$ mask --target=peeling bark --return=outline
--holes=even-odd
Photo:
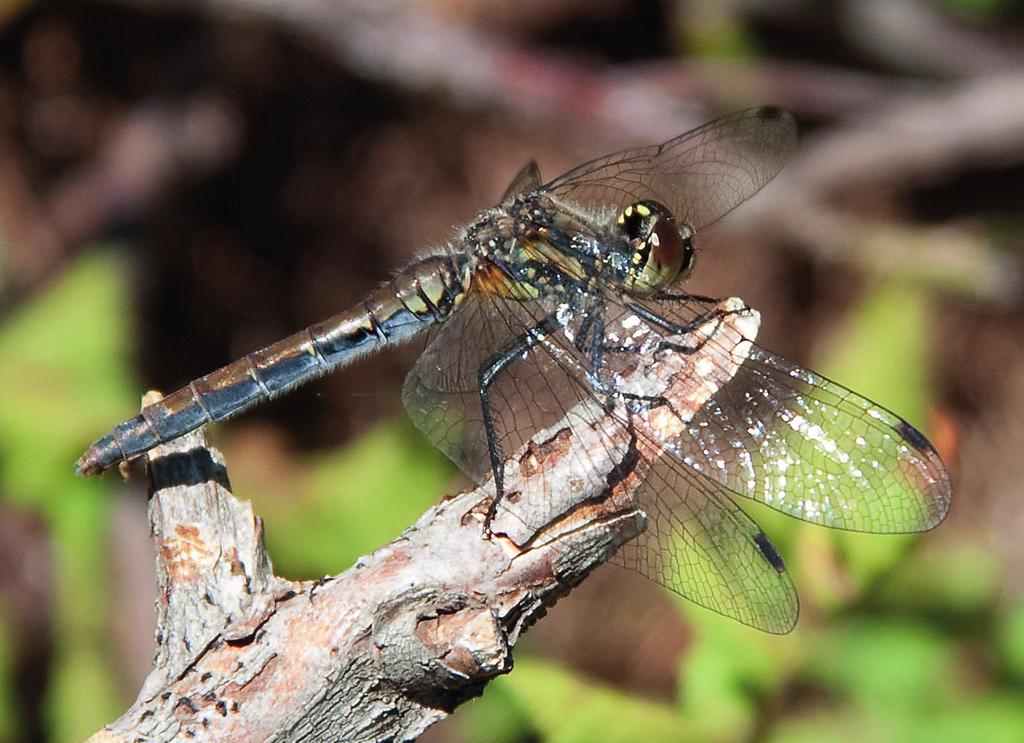
[[[484,487],[465,492],[430,509],[402,535],[340,575],[320,581],[292,582],[276,577],[262,543],[262,526],[249,504],[233,497],[221,454],[205,445],[202,431],[155,449],[148,460],[153,494],[149,509],[159,575],[158,648],[154,667],[131,709],[92,740],[171,740],[186,736],[238,740],[399,740],[413,738],[464,701],[479,694],[488,680],[512,668],[511,650],[524,629],[643,526],[643,515],[634,508],[624,479],[591,514],[554,523],[543,513],[544,529],[526,532],[523,547],[497,531],[485,535],[483,517],[494,491]],[[538,471],[511,474],[508,491],[528,489],[531,477],[568,476],[567,458]],[[551,442],[566,438],[565,428],[527,448],[519,460],[532,462],[541,450],[551,460]],[[517,515],[501,514],[519,526],[532,515],[525,507]]]

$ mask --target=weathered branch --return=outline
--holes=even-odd
[[[720,314],[687,333],[667,339],[698,349],[689,355],[670,350],[638,320],[615,330],[638,345],[626,368],[616,371],[621,390],[644,395],[664,395],[669,404],[632,416],[633,426],[623,426],[624,402],[612,411],[592,398],[578,404],[505,463],[505,493],[488,527],[484,524],[494,496],[491,482],[435,505],[399,537],[337,577],[295,583],[274,576],[263,545],[261,521],[231,493],[224,462],[198,432],[153,450],[149,456],[150,514],[160,585],[156,663],[133,706],[92,740],[171,740],[191,736],[236,740],[403,740],[413,738],[512,667],[511,651],[520,636],[547,608],[645,528],[645,516],[635,497],[649,466],[661,453],[655,441],[671,438],[737,370],[757,329],[757,313],[733,299],[723,301]],[[569,350],[551,347],[548,352],[567,365]]]
[[[642,528],[643,520],[620,483],[591,513],[536,531],[537,544],[517,547],[508,537],[485,536],[481,518],[492,495],[484,488],[465,492],[433,508],[398,538],[335,578],[301,583],[275,578],[262,543],[262,527],[249,506],[232,496],[220,454],[204,445],[202,434],[194,434],[154,451],[149,461],[153,492],[150,513],[159,573],[158,648],[155,665],[132,708],[93,740],[172,740],[190,734],[219,739],[376,740],[410,739],[478,693],[489,679],[511,669],[511,650],[523,629],[538,618],[544,610]],[[566,433],[557,433],[523,453],[521,460],[544,459],[546,480],[569,477]],[[508,492],[531,488],[529,476],[512,476]]]

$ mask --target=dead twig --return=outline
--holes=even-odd
[[[298,583],[275,577],[262,543],[262,525],[249,506],[231,494],[223,461],[198,432],[155,450],[150,458],[152,530],[156,545],[160,590],[156,663],[131,709],[92,740],[174,740],[194,736],[223,740],[409,740],[480,691],[488,680],[511,669],[511,650],[522,631],[550,605],[642,528],[643,518],[631,502],[627,483],[603,484],[609,495],[585,523],[537,530],[526,546],[483,533],[482,516],[493,493],[484,488],[465,492],[433,508],[403,534],[337,577]],[[521,458],[543,458],[550,468],[532,478],[569,477],[565,433],[556,432],[521,454]],[[510,491],[530,488],[530,476],[510,478]],[[516,523],[531,516],[523,511]]]

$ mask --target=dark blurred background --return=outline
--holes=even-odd
[[[693,292],[740,296],[763,312],[761,342],[897,410],[930,436],[954,473],[952,513],[938,530],[917,538],[839,534],[749,508],[783,552],[802,594],[802,622],[787,638],[767,636],[684,603],[632,574],[605,568],[555,608],[517,651],[517,669],[426,735],[430,741],[535,740],[896,741],[1024,741],[1024,345],[1021,274],[1024,251],[1024,7],[1010,0],[682,1],[283,0],[39,2],[0,3],[0,740],[75,740],[117,717],[137,691],[153,656],[154,588],[143,492],[137,480],[74,478],[71,465],[86,444],[135,410],[146,388],[169,390],[232,359],[344,308],[498,197],[521,164],[535,156],[548,178],[590,156],[633,144],[660,141],[726,111],[769,102],[793,110],[801,124],[801,147],[778,180],[701,240]],[[336,573],[398,533],[439,497],[465,484],[451,465],[420,438],[401,412],[399,387],[417,349],[380,354],[211,432],[228,463],[236,493],[257,505],[277,571],[291,579]]]

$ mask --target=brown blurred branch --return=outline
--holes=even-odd
[[[1001,167],[1024,163],[1024,72],[968,80],[946,90],[889,100],[835,127],[803,138],[799,151],[770,187],[729,219],[733,225],[768,233],[777,240],[795,243],[821,259],[851,264],[876,273],[923,279],[935,285],[994,302],[1018,301],[1024,276],[1020,260],[1010,255],[1001,255],[977,225],[916,226],[887,214],[865,215],[840,201],[898,202],[898,196],[915,185],[933,182],[968,167]]]
[[[978,229],[965,226],[926,227],[902,223],[888,215],[870,217],[836,205],[834,197],[856,187],[863,193],[907,190],[960,168],[1010,164],[1024,159],[1024,75],[1012,68],[1013,55],[995,54],[1003,62],[981,67],[1000,70],[952,84],[896,82],[872,75],[784,62],[695,60],[617,68],[581,65],[557,54],[522,48],[475,28],[460,25],[431,12],[429,6],[346,0],[194,0],[193,6],[210,11],[238,10],[283,23],[325,44],[343,64],[361,74],[408,89],[440,91],[467,106],[486,106],[522,120],[536,120],[597,134],[601,148],[633,141],[660,141],[708,117],[694,99],[730,108],[734,99],[770,101],[799,111],[838,117],[838,125],[808,139],[781,177],[760,199],[760,209],[741,210],[735,223],[749,226],[762,218],[776,239],[800,246],[822,259],[841,261],[886,274],[906,274],[981,299],[1003,303],[1019,292],[1021,265],[992,249]],[[940,262],[924,261],[915,246],[939,245]],[[981,36],[971,36],[971,44],[986,44]]]
[[[709,105],[729,109],[758,99],[821,116],[847,111],[917,87],[872,75],[791,62],[693,59],[615,67],[581,62],[568,55],[519,45],[503,37],[441,16],[426,5],[355,0],[192,0],[190,6],[208,13],[240,12],[279,24],[326,47],[343,66],[363,76],[406,91],[436,91],[468,108],[486,107],[518,120],[594,135],[600,148],[629,141],[661,141],[706,119]],[[135,4],[166,5],[165,0],[118,0]]]
[[[441,17],[426,4],[381,2],[373,0],[192,0],[188,4],[163,0],[117,0],[122,3],[180,9],[189,6],[216,17],[240,14],[271,21],[322,45],[346,68],[366,77],[412,92],[435,91],[468,108],[490,108],[522,121],[560,122],[564,127],[596,129],[616,138],[662,139],[677,131],[680,120],[697,124],[703,115],[698,106],[663,92],[658,84],[649,84],[635,74],[579,63],[569,56],[524,48],[493,34]]]
[[[750,225],[761,218],[776,239],[800,246],[815,256],[889,274],[908,274],[989,301],[1003,302],[1020,292],[1020,262],[993,249],[977,225],[946,225],[936,228],[901,222],[899,214],[864,215],[858,209],[837,205],[836,195],[903,192],[964,168],[1007,165],[1024,160],[1024,75],[1011,67],[996,71],[950,84],[894,82],[878,76],[787,62],[696,60],[617,67],[581,64],[565,56],[528,48],[435,14],[429,6],[349,0],[192,0],[190,7],[213,14],[243,14],[281,24],[324,45],[347,69],[407,90],[435,90],[468,107],[487,107],[520,120],[581,131],[597,139],[592,151],[636,141],[659,141],[705,119],[707,104],[728,108],[757,99],[837,119],[833,128],[811,136],[777,182],[759,200],[760,208],[742,209],[734,223]],[[29,245],[33,261],[50,264],[66,250],[61,240],[73,243],[96,234],[117,215],[144,205],[174,177],[173,163],[183,142],[180,121],[187,120],[189,105],[172,117],[155,116],[144,106],[127,119],[116,138],[89,167],[71,175],[37,209],[4,209],[7,213],[44,216],[27,222],[22,233],[39,237],[10,242]],[[941,263],[921,262],[918,246],[941,245]],[[164,0],[127,0],[133,4],[172,7]],[[130,149],[141,149],[140,157],[124,157]],[[5,200],[15,202],[22,188]],[[999,56],[1009,66],[1012,56]]]
[[[2,239],[9,247],[4,258],[2,304],[10,304],[16,299],[12,295],[22,296],[26,289],[40,282],[59,262],[65,251],[65,245],[55,225],[31,186],[17,149],[9,137],[0,136],[0,207]]]
[[[343,66],[363,76],[409,91],[436,91],[469,108],[486,107],[518,119],[598,133],[607,142],[660,141],[705,120],[708,108],[732,108],[759,100],[816,116],[859,115],[886,102],[924,92],[939,92],[940,85],[788,60],[691,58],[623,66],[583,63],[568,55],[520,45],[503,36],[452,19],[428,4],[381,2],[374,0],[190,0],[190,6],[215,16],[243,13],[279,24],[326,47]],[[978,35],[971,44],[973,65],[991,57],[1000,61],[970,68],[980,74],[1011,74],[1024,63],[1024,56],[1011,54],[995,40]],[[117,0],[133,4],[182,7],[164,0]]]
[[[0,210],[4,235],[10,247],[3,305],[15,304],[87,242],[97,238],[114,223],[147,208],[184,174],[211,170],[232,157],[242,140],[242,122],[227,100],[212,94],[197,95],[173,105],[147,101],[141,102],[112,125],[92,158],[62,176],[43,194],[38,196],[14,153],[13,143],[8,139],[0,140]]]
[[[846,0],[839,5],[842,21],[839,26],[850,43],[883,64],[915,74],[963,77],[992,74],[1024,66],[1024,56],[1008,35],[1002,37],[988,29],[976,28],[967,23],[955,23],[948,6],[923,0]]]
[[[46,197],[46,209],[66,243],[73,245],[94,236],[113,221],[143,210],[184,173],[196,174],[213,169],[234,155],[242,140],[241,120],[228,101],[215,94],[196,95],[172,105],[148,101],[140,102],[121,119],[102,143],[93,159],[65,175]]]

